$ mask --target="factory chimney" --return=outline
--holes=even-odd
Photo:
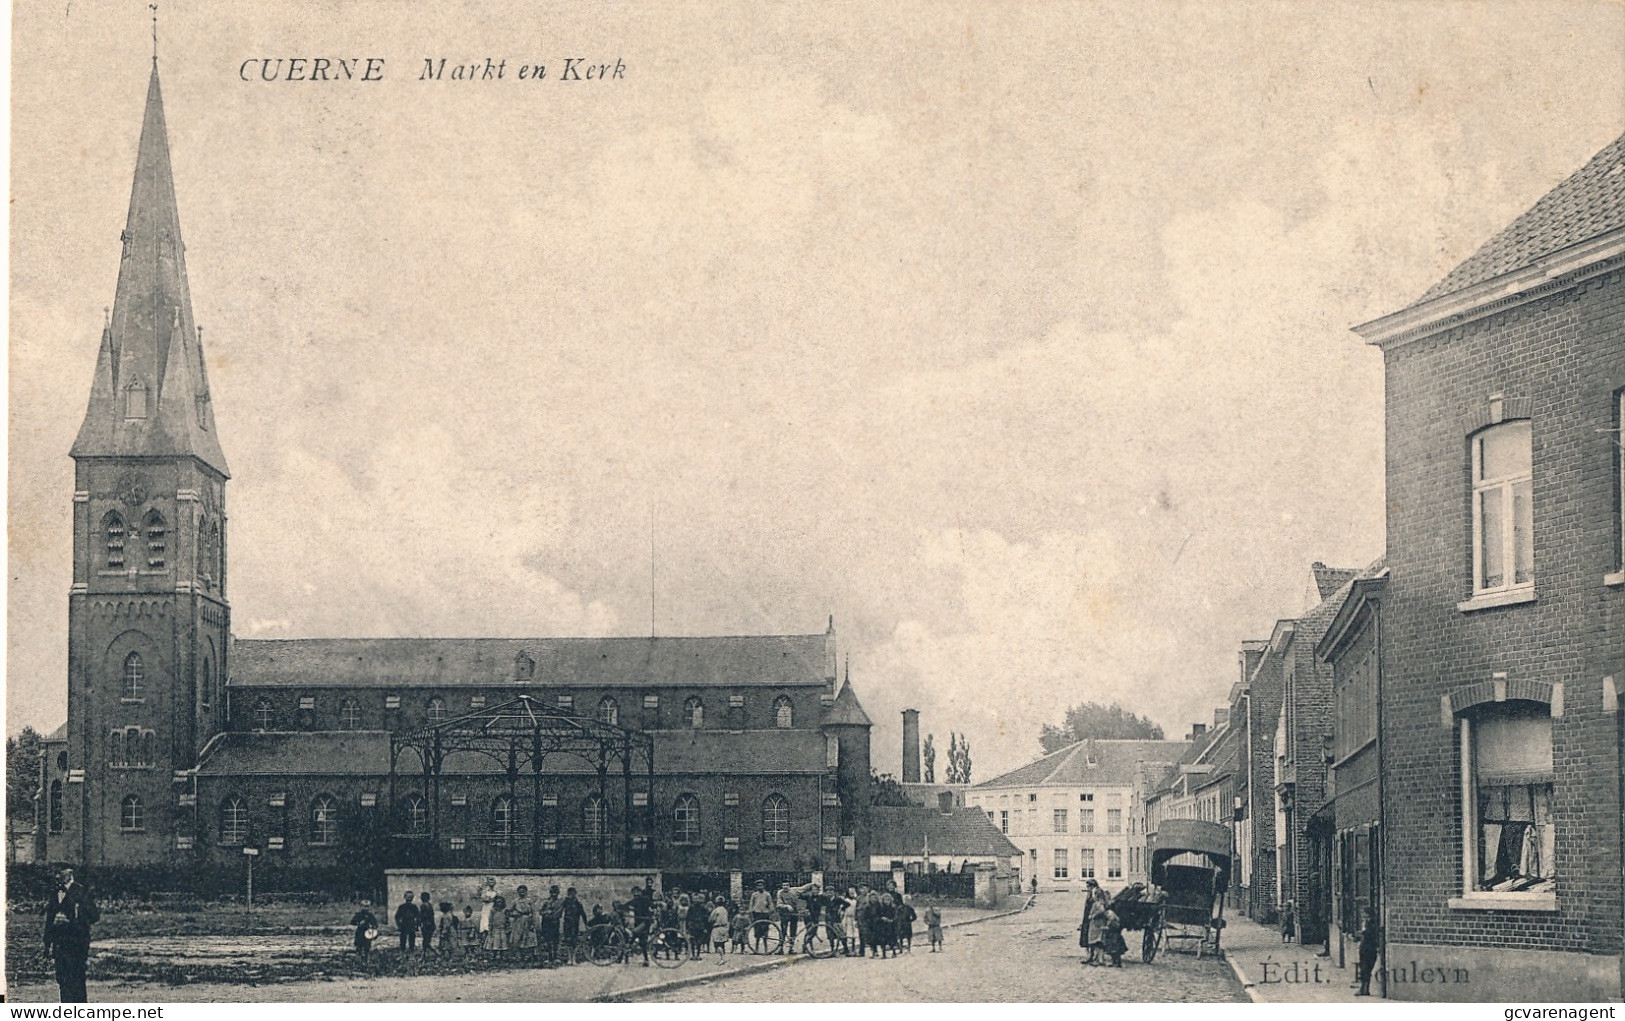
[[[905,708],[902,712],[903,726],[903,753],[901,778],[903,783],[919,783],[921,779],[921,756],[919,726],[919,710]]]

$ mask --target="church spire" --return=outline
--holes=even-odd
[[[226,475],[226,463],[217,438],[203,364],[200,334],[195,326],[188,285],[156,58],[150,78],[126,225],[122,235],[123,251],[110,321],[105,328],[87,415],[71,452],[74,457],[139,456],[193,456]]]

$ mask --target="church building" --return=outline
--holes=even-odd
[[[200,332],[193,319],[156,59],[149,85],[113,307],[104,326],[85,420],[70,453],[75,463],[67,724],[47,739],[37,854],[44,860],[99,865],[218,863],[256,849],[267,864],[337,865],[369,834],[444,866],[631,866],[683,871],[798,870],[869,861],[870,721],[849,682],[838,686],[835,626],[809,634],[696,637],[237,640],[232,633],[229,576],[228,470],[214,418]],[[539,743],[521,781],[517,743],[479,763],[472,738],[462,758],[442,755],[442,741],[486,733],[517,719],[542,720],[551,732],[593,736],[599,756],[543,756]],[[608,759],[643,748],[636,771]]]

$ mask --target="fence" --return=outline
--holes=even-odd
[[[824,884],[826,888],[841,891],[867,886],[871,889],[884,890],[893,877],[891,871],[840,871],[833,870],[824,872]],[[909,884],[912,889],[913,877],[909,877]]]
[[[906,888],[909,893],[936,898],[962,900],[973,900],[975,895],[975,873],[967,872],[953,872],[911,873],[906,877]]]
[[[705,891],[727,894],[730,890],[730,872],[683,872],[661,871],[662,890],[669,892],[686,892],[690,893]]]

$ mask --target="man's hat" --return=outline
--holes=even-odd
[[[757,880],[754,885],[758,888],[765,888],[765,880]]]

